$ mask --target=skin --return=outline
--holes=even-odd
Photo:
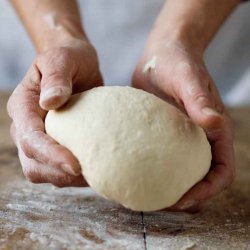
[[[212,162],[211,169],[207,176],[184,195],[179,202],[169,209],[174,211],[185,210],[190,212],[194,212],[200,210],[204,203],[209,199],[220,192],[231,184],[235,175],[234,153],[233,146],[233,132],[231,122],[222,102],[215,85],[205,66],[203,58],[204,52],[213,36],[226,18],[238,4],[238,0],[225,1],[197,0],[184,1],[180,0],[168,0],[165,4],[150,34],[143,54],[137,66],[133,76],[133,86],[153,93],[177,106],[185,112],[197,124],[205,130],[212,149]],[[148,70],[145,74],[143,71],[144,66],[152,57],[156,57],[156,64],[154,69]]]
[[[88,40],[81,26],[80,16],[75,1],[48,0],[38,1],[31,0],[19,1],[12,1],[36,47],[38,53],[24,78],[14,91],[10,98],[7,106],[9,114],[13,121],[11,128],[11,134],[18,148],[19,155],[23,171],[27,179],[34,183],[43,183],[47,182],[59,187],[70,186],[87,186],[86,182],[81,174],[80,166],[77,159],[73,156],[71,152],[57,143],[45,133],[44,120],[48,110],[57,108],[61,106],[68,100],[72,93],[80,92],[96,86],[102,85],[102,78],[99,68],[98,58],[95,50]],[[44,17],[51,13],[56,13],[55,20],[62,28],[58,30],[52,29]]]
[[[17,146],[24,174],[31,182],[38,183],[48,182],[60,187],[67,186],[86,186],[87,184],[80,172],[80,167],[78,162],[71,152],[57,143],[45,133],[44,120],[48,110],[60,107],[68,100],[72,93],[83,91],[102,84],[102,79],[95,50],[89,41],[82,27],[79,12],[75,1],[61,0],[23,0],[11,0],[33,41],[38,53],[24,78],[14,91],[8,103],[8,112],[13,121],[11,128],[11,135]],[[168,0],[162,9],[149,36],[142,56],[133,75],[133,86],[155,94],[183,110],[197,124],[204,128],[212,148],[213,159],[211,169],[207,176],[184,195],[179,202],[169,209],[175,211],[197,211],[210,198],[229,186],[233,181],[235,174],[233,146],[233,134],[230,120],[221,100],[215,85],[204,64],[203,55],[206,48],[214,35],[226,18],[239,3],[239,0]],[[156,55],[156,67],[143,72],[144,65]],[[48,23],[44,15],[53,16],[56,27]]]

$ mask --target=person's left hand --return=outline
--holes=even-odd
[[[133,76],[133,86],[155,94],[183,110],[195,123],[203,128],[206,133],[211,146],[212,154],[212,162],[210,171],[203,180],[190,189],[170,210],[175,211],[186,211],[193,212],[199,210],[208,199],[217,194],[231,184],[235,175],[232,126],[228,115],[226,111],[213,81],[206,69],[203,60],[202,55],[194,49],[188,49],[179,42],[173,41],[166,43],[156,43],[147,47],[142,58],[138,64]]]

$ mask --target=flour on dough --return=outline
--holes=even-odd
[[[99,87],[73,96],[65,107],[59,110],[48,112],[45,123],[47,133],[58,142],[68,148],[78,159],[81,165],[83,174],[90,186],[103,197],[121,204],[126,207],[138,211],[152,211],[162,209],[173,205],[195,184],[205,177],[210,167],[211,157],[210,146],[203,130],[192,122],[187,116],[176,108],[157,97],[144,91],[129,87]]]

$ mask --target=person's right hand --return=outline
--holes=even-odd
[[[34,183],[51,183],[58,187],[69,186],[86,186],[86,182],[81,174],[81,170],[78,161],[69,150],[59,144],[46,134],[45,130],[44,121],[48,110],[56,109],[63,105],[70,97],[73,93],[80,92],[102,84],[102,78],[95,49],[87,42],[81,40],[75,39],[62,46],[52,48],[38,55],[32,64],[24,78],[11,95],[7,106],[8,112],[13,121],[11,127],[11,135],[17,146],[20,160],[24,174],[28,180]]]

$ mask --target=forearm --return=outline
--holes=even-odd
[[[154,28],[149,37],[149,43],[154,43],[166,41],[181,41],[187,48],[194,48],[198,51],[202,52],[204,51],[215,34],[227,17],[236,7],[240,2],[240,0],[167,0],[155,23]]]
[[[80,15],[77,4],[75,0],[42,0],[44,1],[38,0],[11,0],[12,3],[18,14],[29,34],[38,52],[44,51],[54,46],[57,46],[67,42],[74,38],[81,39],[87,39],[85,34],[81,25],[81,20]]]

